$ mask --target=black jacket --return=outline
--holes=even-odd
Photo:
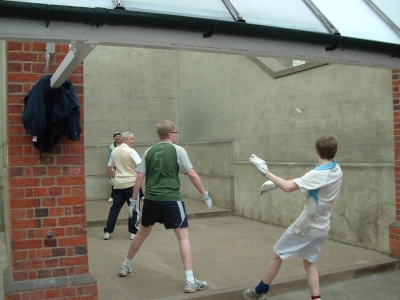
[[[70,80],[66,80],[61,87],[54,89],[50,88],[51,75],[47,75],[38,81],[25,98],[25,105],[22,117],[22,121],[25,128],[32,136],[37,136],[37,141],[33,144],[42,152],[47,152],[52,150],[57,143],[61,136],[65,135],[70,140],[79,140],[81,131],[80,118],[80,107],[74,86]]]

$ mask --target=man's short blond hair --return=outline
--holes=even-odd
[[[164,121],[160,121],[157,125],[157,132],[160,139],[164,139],[168,138],[168,134],[175,131],[176,130],[176,126],[173,122],[166,120],[162,120]]]

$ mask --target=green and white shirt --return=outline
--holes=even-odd
[[[179,171],[185,174],[191,169],[193,168],[185,149],[169,142],[160,142],[146,150],[142,158],[142,162],[135,171],[146,174],[145,195],[145,199],[157,201],[182,201],[182,197],[179,190],[180,188]]]

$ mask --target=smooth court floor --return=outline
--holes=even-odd
[[[195,277],[208,282],[210,288],[191,294],[183,293],[185,278],[177,241],[173,231],[164,229],[162,225],[156,223],[152,232],[132,262],[133,272],[126,277],[118,277],[119,266],[126,256],[130,243],[126,223],[117,226],[110,240],[104,242],[102,227],[96,224],[106,221],[98,217],[95,222],[89,224],[88,232],[89,244],[89,264],[90,272],[98,281],[100,300],[149,299],[242,299],[242,291],[244,287],[251,286],[259,282],[272,254],[272,246],[286,229],[231,215],[229,211],[214,206],[215,215],[208,213],[204,204],[198,201],[186,199],[187,212],[190,216],[189,227],[192,246]],[[400,299],[399,260],[391,258],[386,254],[328,240],[317,263],[317,267],[320,273],[323,299],[361,299],[349,297],[349,288],[354,280],[367,279],[372,276],[389,276],[391,270],[395,270],[392,280],[382,279],[389,286],[378,289],[376,278],[364,285],[363,299]],[[296,257],[292,257],[283,263],[281,270],[273,284],[269,299],[311,299],[306,285],[302,261]],[[105,201],[96,204],[96,209],[106,215],[111,204]],[[390,295],[383,298],[377,297],[384,292]],[[344,291],[330,290],[335,285]],[[90,214],[90,205],[95,204],[88,201],[88,217]],[[124,222],[124,208],[121,212],[121,222]]]

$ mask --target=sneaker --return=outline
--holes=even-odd
[[[109,232],[105,232],[104,235],[104,240],[109,240],[111,235]]]
[[[256,287],[251,287],[253,288],[248,288],[244,290],[243,295],[245,299],[250,300],[267,300],[267,294],[265,293],[261,294],[257,294],[255,288]]]
[[[133,240],[135,238],[135,234],[134,233],[130,233],[130,240]]]
[[[208,286],[206,281],[202,281],[195,279],[195,281],[196,282],[192,283],[188,281],[187,280],[184,290],[185,293],[191,293],[195,292],[199,290],[203,290],[207,288]]]
[[[113,198],[111,196],[108,200],[108,202],[113,202]]]
[[[120,268],[119,276],[121,277],[125,277],[130,273],[132,272],[132,268],[125,265],[124,264],[123,262]]]

